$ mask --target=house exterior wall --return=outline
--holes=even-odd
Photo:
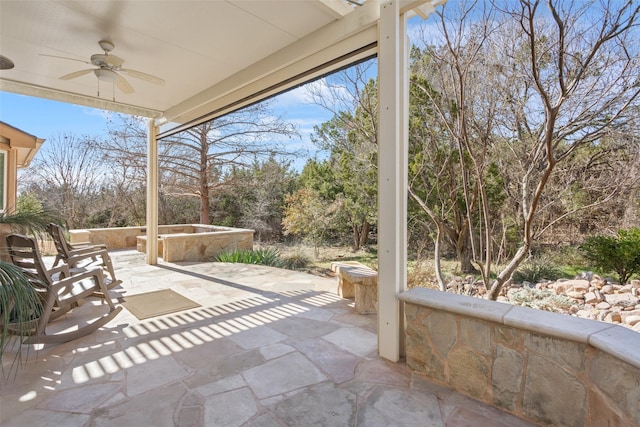
[[[0,122],[0,153],[3,153],[4,161],[4,169],[1,177],[3,194],[0,200],[0,211],[10,213],[15,212],[17,200],[17,169],[23,167],[27,167],[45,140],[37,137],[36,137],[3,122]]]
[[[2,183],[2,194],[0,197],[0,211],[11,213],[15,211],[17,194],[17,159],[16,150],[12,150],[9,144],[0,141],[0,159],[2,171],[0,173],[0,180]]]

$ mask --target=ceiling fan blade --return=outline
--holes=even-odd
[[[125,78],[118,74],[118,75],[115,81],[116,86],[124,93],[127,94],[133,93],[134,89]]]
[[[121,58],[115,55],[110,54],[106,55],[105,54],[104,62],[109,65],[114,67],[118,67],[122,65],[124,63],[124,59]]]
[[[82,70],[67,74],[60,77],[61,80],[70,80],[90,73],[94,71],[93,69],[84,69],[86,70]]]
[[[38,54],[41,56],[45,56],[55,58],[80,62],[91,65],[91,62],[84,60],[77,59],[73,58],[59,56],[46,54]]]
[[[151,83],[164,86],[166,81],[158,77],[149,74],[134,70],[126,69],[120,69],[119,71],[126,73],[129,76],[139,79],[144,80]]]

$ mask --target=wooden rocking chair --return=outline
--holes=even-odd
[[[75,274],[74,268],[81,271],[85,268],[99,266],[105,268],[108,272],[110,276],[106,283],[108,289],[112,289],[121,283],[121,280],[117,280],[115,274],[113,264],[105,245],[95,245],[73,246],[66,240],[63,229],[59,224],[50,223],[47,227],[47,231],[53,240],[57,253],[53,266],[57,266],[61,262],[66,263],[71,269],[71,273]]]
[[[90,269],[71,276],[67,263],[50,269],[45,267],[34,238],[13,234],[6,237],[10,257],[14,265],[22,269],[27,275],[42,297],[42,312],[39,318],[35,321],[32,329],[21,333],[28,336],[23,343],[57,343],[70,341],[91,333],[108,323],[121,311],[122,307],[116,307],[107,292],[102,269],[98,268]],[[68,332],[47,334],[47,328],[51,322],[77,307],[78,303],[98,293],[107,303],[108,312],[97,319],[87,324],[78,325],[78,329]]]

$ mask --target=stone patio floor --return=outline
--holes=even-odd
[[[199,303],[202,307],[140,321],[125,309],[107,327],[81,339],[66,344],[21,347],[29,354],[14,377],[5,378],[13,357],[10,350],[3,358],[5,377],[0,384],[0,423],[1,427],[48,426],[350,426],[432,426],[436,427],[529,426],[534,425],[411,374],[403,363],[392,363],[377,357],[376,316],[355,314],[352,301],[338,297],[336,280],[262,266],[214,263],[162,263],[156,266],[145,265],[145,255],[132,251],[111,252],[118,278],[124,283],[112,291],[114,298],[169,288]],[[64,329],[66,321],[85,318],[101,308],[97,299],[78,308],[58,322]]]

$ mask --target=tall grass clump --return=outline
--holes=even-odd
[[[513,273],[512,279],[516,283],[521,283],[526,282],[533,283],[537,283],[542,280],[556,280],[562,277],[563,274],[561,270],[549,260],[544,258],[542,259],[536,259],[525,263]]]
[[[236,263],[253,264],[277,267],[283,267],[283,261],[280,257],[278,250],[270,248],[264,248],[266,249],[246,250],[236,250],[228,252],[224,252],[215,257],[213,261],[221,262]]]

